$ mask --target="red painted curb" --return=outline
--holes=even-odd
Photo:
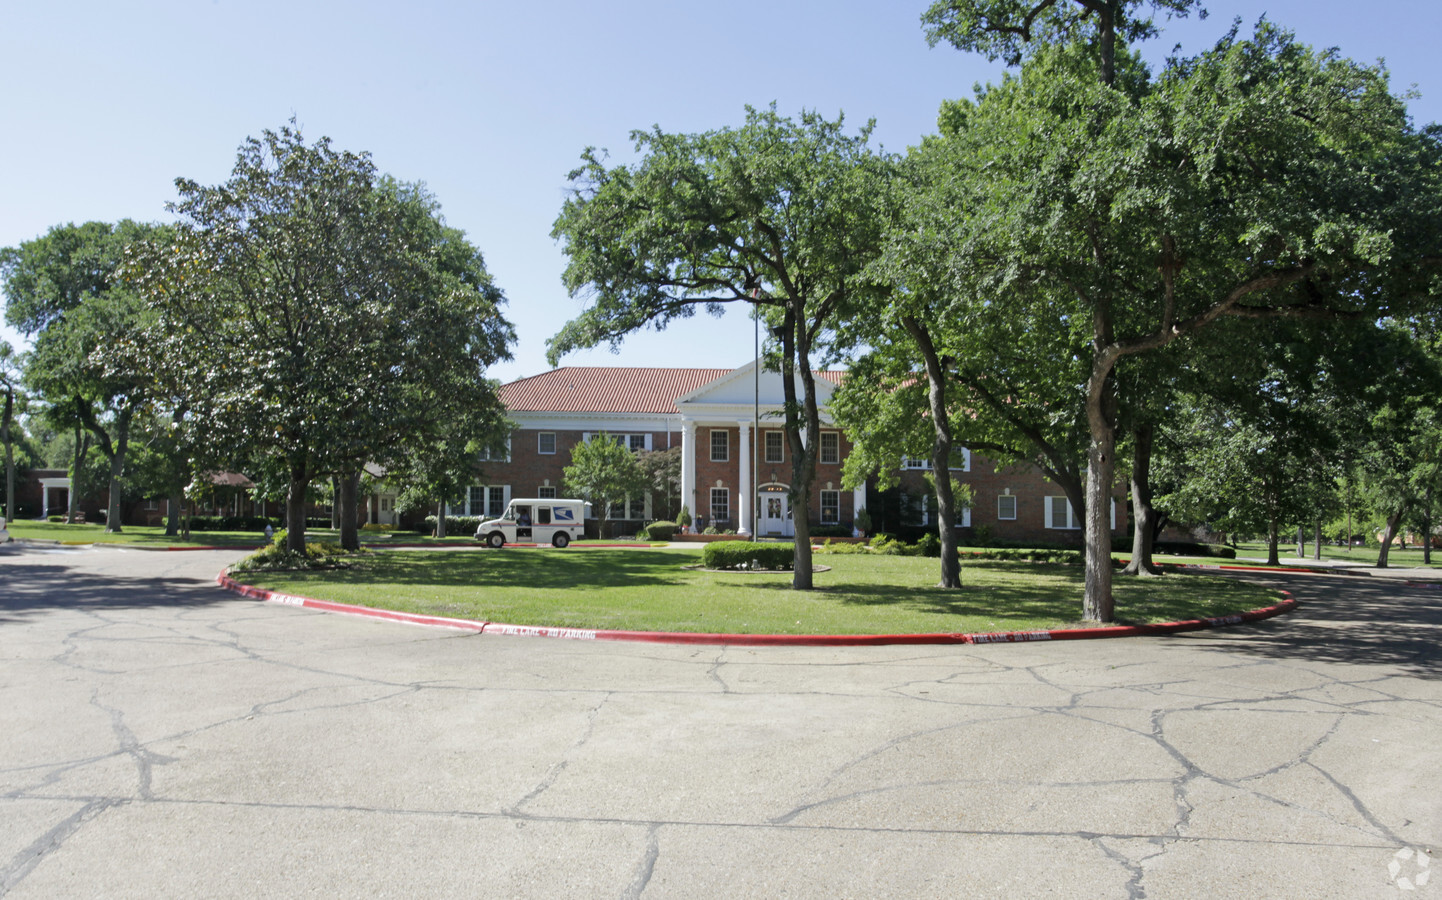
[[[1283,603],[1232,615],[1149,625],[986,633],[942,633],[871,635],[797,635],[619,631],[516,625],[421,615],[317,600],[240,584],[223,572],[216,579],[219,585],[240,595],[269,602],[408,623],[458,629],[487,634],[656,643],[749,646],[866,646],[914,644],[981,644],[1094,639],[1160,635],[1254,622],[1294,610],[1299,605],[1285,590]]]

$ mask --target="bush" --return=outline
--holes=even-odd
[[[1004,561],[1017,561],[1071,565],[1082,565],[1085,557],[1081,551],[1049,548],[1013,549],[992,548],[969,552],[968,556],[972,559]]]
[[[870,543],[872,550],[885,555],[905,555],[906,544],[893,535],[885,533],[878,533]]]
[[[451,516],[447,515],[445,520],[446,526],[446,535],[451,536],[463,534],[468,535],[473,535],[482,522],[490,519],[476,516]],[[425,518],[425,523],[430,534],[434,534],[436,530],[437,516],[431,515]]]
[[[708,543],[703,550],[703,565],[709,569],[751,569],[755,563],[757,568],[769,570],[792,570],[794,563],[795,544],[762,543],[738,541]]]
[[[391,524],[371,523],[367,523],[361,526],[362,531],[377,533],[388,533],[394,531],[396,526]]]
[[[837,543],[827,539],[823,544],[813,546],[813,551],[824,554],[843,555],[865,554],[871,552],[865,545],[858,543],[845,542]]]
[[[1180,541],[1156,542],[1153,548],[1154,552],[1186,556],[1196,556],[1229,559],[1236,559],[1236,549],[1222,545]]]
[[[637,535],[643,540],[658,541],[670,541],[679,528],[676,523],[665,521],[655,521],[644,527]]]
[[[928,533],[921,538],[916,544],[916,548],[920,555],[931,558],[940,558],[941,552],[941,543],[939,537],[934,533]]]
[[[282,543],[272,543],[261,548],[235,565],[233,571],[241,572],[263,570],[282,570],[339,568],[349,566],[348,557],[353,556],[333,542],[308,542],[304,553],[295,553],[286,549]],[[277,538],[283,539],[284,531],[277,533]]]
[[[191,516],[190,521],[190,528],[194,531],[263,531],[268,523],[274,528],[283,524],[283,520],[279,518],[251,516]]]
[[[65,517],[62,515],[52,515],[47,517],[47,521],[51,523],[60,523],[64,522]]]
[[[817,538],[840,537],[852,537],[852,529],[846,526],[837,524],[829,524],[827,525],[816,525],[811,528],[811,536]]]
[[[971,543],[979,547],[988,547],[992,545],[993,541],[993,529],[991,525],[987,524],[980,524],[972,527]]]

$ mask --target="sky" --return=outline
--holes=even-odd
[[[227,179],[242,141],[295,119],[309,142],[327,135],[338,149],[369,152],[380,171],[429,186],[449,224],[465,231],[509,300],[506,313],[519,333],[513,360],[492,368],[490,375],[506,382],[546,371],[545,341],[585,307],[560,283],[566,257],[549,233],[566,195],[567,177],[588,145],[608,149],[617,163],[634,159],[633,129],[697,132],[742,124],[745,106],[775,103],[783,115],[813,109],[857,126],[875,118],[874,143],[898,153],[933,131],[941,101],[971,94],[974,84],[999,79],[1003,67],[944,45],[928,48],[919,20],[929,1],[732,0],[727,3],[556,0],[392,3],[237,0],[0,2],[0,82],[8,86],[0,126],[0,247],[13,246],[69,221],[165,221],[178,176],[214,185]],[[1417,124],[1442,120],[1442,71],[1435,59],[1442,7],[1436,0],[1270,0],[1208,0],[1209,18],[1167,21],[1142,53],[1156,63],[1177,47],[1190,54],[1211,45],[1240,17],[1245,34],[1262,14],[1316,47],[1334,47],[1358,61],[1386,60],[1395,93],[1420,92],[1408,105]],[[733,367],[749,360],[753,345],[751,320],[740,308],[717,320],[705,315],[626,339],[618,355],[604,347],[565,356],[562,365]],[[0,325],[0,337],[20,348],[24,338]]]

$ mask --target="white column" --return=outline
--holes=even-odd
[[[738,535],[750,536],[751,512],[755,489],[752,483],[751,470],[751,454],[750,442],[751,422],[739,421],[739,470],[738,505],[739,521],[737,531]]]
[[[682,421],[682,452],[681,501],[687,508],[692,516],[693,524],[699,512],[696,503],[696,468],[695,464],[696,442],[696,427],[694,421]]]
[[[853,520],[857,511],[865,507],[866,499],[866,487],[864,483],[853,490]],[[859,530],[853,525],[853,537],[861,537]]]

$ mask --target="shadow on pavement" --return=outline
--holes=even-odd
[[[1216,639],[1229,652],[1257,655],[1270,658],[1394,666],[1429,679],[1442,678],[1442,589],[1407,585],[1402,578],[1305,575],[1287,576],[1269,573],[1242,577],[1268,582],[1291,592],[1301,605],[1297,611],[1256,625],[1196,634],[1197,639]]]
[[[233,601],[235,596],[210,584],[190,578],[144,577],[98,574],[64,562],[7,565],[0,557],[0,624],[14,622],[55,609],[96,611],[147,608],[192,608]]]

